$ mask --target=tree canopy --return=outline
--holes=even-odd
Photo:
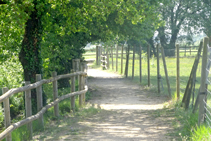
[[[58,0],[12,0],[8,1],[2,1],[7,4],[0,4],[0,16],[1,20],[0,25],[0,62],[7,60],[11,55],[18,56],[24,71],[23,76],[25,81],[31,81],[31,83],[35,82],[36,74],[43,74],[43,70],[48,76],[50,71],[62,71],[59,73],[66,73],[70,72],[71,64],[71,59],[76,58],[80,58],[84,51],[83,48],[87,42],[94,41],[99,39],[104,41],[109,40],[117,36],[117,35],[123,39],[128,37],[137,39],[144,35],[142,33],[149,25],[154,28],[158,26],[157,15],[154,11],[159,4],[159,1],[153,0],[95,0],[91,1],[87,0],[73,0],[75,1],[65,0],[60,1]],[[32,93],[33,99],[36,99],[36,95]]]

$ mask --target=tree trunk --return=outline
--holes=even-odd
[[[37,0],[34,0],[33,2],[35,7],[34,11],[32,11],[29,19],[27,20],[25,30],[24,38],[22,42],[22,46],[21,50],[19,54],[19,59],[22,65],[24,72],[24,79],[25,81],[29,81],[32,83],[34,83],[36,79],[36,74],[41,74],[42,64],[41,53],[41,49],[40,45],[42,32],[41,18],[42,14],[38,14],[38,10],[36,8],[37,2],[38,4]],[[36,107],[36,93],[34,89],[32,92],[32,99],[33,107]],[[36,112],[36,109],[33,109],[33,113]]]

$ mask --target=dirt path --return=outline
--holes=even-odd
[[[58,131],[53,135],[49,138],[43,140],[66,140],[89,141],[153,141],[168,141],[173,140],[168,136],[166,134],[173,129],[170,127],[171,119],[168,115],[162,116],[161,115],[162,110],[165,97],[160,97],[151,94],[146,91],[139,85],[133,83],[126,79],[121,77],[120,75],[108,73],[104,71],[93,69],[89,69],[88,74],[90,77],[88,81],[88,85],[93,95],[93,99],[89,102],[102,109],[100,112],[93,116],[87,117],[73,125],[60,126]],[[72,130],[76,130],[75,134],[73,134]]]

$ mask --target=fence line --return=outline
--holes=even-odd
[[[185,46],[182,47],[178,45],[175,49],[166,49],[160,52],[164,54],[164,57],[162,57],[165,75],[166,77],[166,82],[168,89],[169,96],[171,96],[171,88],[170,83],[168,78],[168,74],[167,67],[165,63],[165,54],[170,55],[166,53],[168,53],[172,54],[173,51],[176,56],[173,57],[175,57],[177,61],[177,68],[175,71],[178,75],[174,78],[177,85],[176,87],[177,95],[177,99],[181,99],[180,98],[181,93],[186,93],[186,91],[190,91],[187,97],[185,108],[189,108],[189,103],[191,96],[192,98],[192,106],[195,106],[194,111],[198,103],[201,104],[202,99],[201,98],[204,92],[202,90],[204,86],[202,88],[201,86],[204,84],[201,84],[200,89],[199,93],[196,100],[195,105],[193,105],[194,103],[195,88],[196,78],[196,70],[201,71],[201,78],[204,73],[205,73],[204,68],[204,61],[202,61],[202,63],[201,68],[197,69],[197,67],[199,63],[199,58],[201,57],[198,49],[199,49],[200,45],[196,47],[196,46],[191,47]],[[109,53],[107,54],[111,57],[112,61],[112,69],[114,69],[114,64],[116,64],[116,71],[118,71],[118,60],[120,57],[121,61],[121,75],[123,72],[122,67],[123,69],[124,59],[125,61],[125,71],[124,73],[127,78],[128,76],[128,70],[132,72],[130,73],[132,80],[134,77],[134,71],[135,59],[139,59],[139,72],[140,82],[142,82],[142,74],[143,70],[142,65],[142,59],[146,59],[144,60],[147,61],[147,70],[145,75],[147,76],[148,83],[148,87],[150,87],[150,79],[152,79],[150,75],[150,67],[153,63],[153,59],[151,63],[148,57],[152,51],[151,51],[148,46],[145,50],[146,53],[142,54],[142,47],[136,47],[130,48],[130,46],[126,47],[127,46],[118,47],[118,45],[116,45],[111,48]],[[190,56],[188,55],[195,56],[195,61],[192,68],[193,74],[191,72],[189,79],[190,80],[183,80],[182,76],[180,76],[180,63],[184,63],[179,61],[179,59],[185,57]],[[205,103],[203,102],[205,106],[201,106],[205,108],[199,108],[199,121],[202,117],[201,115],[205,116],[205,120],[207,115],[208,116],[211,111],[208,111],[210,106],[208,104],[210,103]],[[163,86],[162,78],[159,72],[159,60],[157,60],[157,73],[158,93],[160,92],[160,84]],[[157,56],[158,59],[159,57],[159,50],[154,50]],[[211,78],[207,78],[207,80],[206,81],[210,83]],[[201,112],[201,109],[205,109],[202,111],[207,111],[207,112],[208,113]],[[191,90],[186,90],[190,87],[187,86],[191,86]],[[132,57],[128,56],[133,53]],[[121,56],[117,55],[121,52]],[[211,62],[211,58],[207,59]],[[207,117],[209,122],[209,120],[211,117]],[[206,43],[204,43],[204,46],[206,46]],[[124,53],[124,50],[128,50],[126,51]],[[199,57],[196,59],[197,55]],[[202,50],[206,50],[205,48]],[[135,54],[139,54],[139,56],[137,55]],[[115,61],[116,63],[113,62]],[[130,70],[128,69],[131,68]],[[206,80],[201,80],[204,81]]]
[[[31,84],[27,81],[25,86],[19,88],[15,88],[8,90],[7,88],[3,88],[3,95],[0,96],[0,103],[3,102],[4,106],[4,113],[5,125],[6,129],[2,132],[0,134],[0,140],[4,139],[6,136],[6,141],[12,141],[11,132],[14,130],[18,128],[23,125],[27,124],[28,130],[30,135],[29,136],[29,140],[32,139],[32,121],[39,119],[39,125],[43,128],[44,125],[43,120],[43,115],[50,107],[54,106],[54,112],[55,116],[59,117],[59,110],[58,103],[63,100],[67,98],[71,97],[71,102],[76,103],[75,102],[74,96],[79,95],[79,105],[81,106],[84,104],[85,100],[85,93],[87,92],[88,88],[85,84],[85,78],[87,74],[88,73],[84,72],[86,63],[81,62],[81,71],[69,74],[61,75],[57,76],[57,72],[53,72],[52,76],[54,76],[51,78],[46,80],[46,79],[41,80],[41,75],[39,74],[36,75],[37,81],[36,83]],[[10,116],[9,97],[20,92],[25,92],[25,96],[26,96],[25,100],[26,108],[26,118],[22,120],[15,123],[11,124]],[[65,78],[70,78],[74,80],[70,82],[76,83],[74,78],[76,77],[78,76],[80,80],[79,87],[79,91],[76,92],[72,91],[73,92],[67,94],[60,97],[58,97],[58,93],[57,80],[59,80]],[[54,101],[48,104],[44,107],[43,108],[42,93],[42,85],[51,82],[53,82]],[[37,109],[38,113],[34,115],[30,114],[32,113],[31,102],[31,89],[35,89],[36,87],[37,99]],[[75,62],[75,66],[79,66],[79,62],[76,58]],[[75,85],[71,83],[71,89],[74,90]],[[74,109],[75,105],[71,104],[71,108]],[[77,69],[79,68],[74,68]]]

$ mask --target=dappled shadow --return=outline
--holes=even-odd
[[[97,141],[102,140],[115,140],[124,141],[131,140],[135,141],[144,140],[170,140],[170,138],[165,135],[167,132],[171,132],[172,129],[167,126],[171,123],[172,118],[171,115],[166,115],[164,110],[151,110],[150,112],[147,110],[133,110],[129,112],[124,110],[116,110],[112,111],[106,110],[102,110],[101,112],[91,117],[87,117],[86,120],[83,120],[68,126],[70,118],[62,123],[64,126],[57,127],[59,134],[54,135],[50,138],[48,140],[87,140],[93,140]]]
[[[171,140],[171,137],[165,135],[173,130],[170,126],[172,118],[167,109],[163,109],[164,102],[169,99],[168,97],[150,93],[144,89],[141,85],[132,83],[130,80],[126,79],[121,76],[116,74],[112,74],[98,70],[93,70],[88,80],[88,86],[91,93],[91,99],[89,102],[96,108],[101,108],[100,112],[94,115],[89,117],[77,118],[78,117],[69,118],[60,122],[63,122],[54,130],[55,134],[48,136],[46,140],[67,140],[84,141],[82,140],[91,141],[115,141],[141,141],[139,140],[167,141]],[[78,121],[73,123],[70,121],[74,119]]]

